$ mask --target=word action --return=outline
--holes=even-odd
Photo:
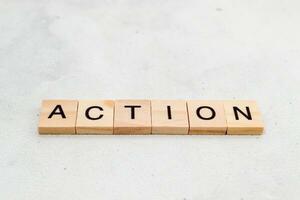
[[[184,100],[87,100],[44,100],[42,103],[39,125],[39,134],[46,134],[130,134],[188,134],[193,135],[200,134],[243,135],[248,134],[253,135],[262,134],[264,128],[261,115],[255,101],[233,100],[226,101]]]

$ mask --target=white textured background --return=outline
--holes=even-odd
[[[119,200],[197,200],[208,199],[231,200],[282,199],[295,200],[300,198],[300,103],[300,27],[300,2],[296,0],[244,0],[240,1],[158,0],[66,1],[27,0],[22,1],[0,0],[0,200],[7,200],[68,200],[110,199]],[[48,98],[101,99],[111,98],[206,99],[254,99],[258,101],[265,121],[266,130],[264,136],[106,136],[38,136],[37,125],[41,99]]]

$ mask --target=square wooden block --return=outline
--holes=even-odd
[[[227,134],[237,135],[240,134],[248,134],[253,135],[262,134],[264,128],[261,114],[255,101],[241,101],[235,100],[237,101],[224,101],[224,105],[227,121],[228,128],[227,130]]]
[[[78,101],[74,100],[44,100],[42,103],[42,107],[41,109],[39,125],[38,129],[40,134],[75,134],[75,126],[76,122],[77,112]]]
[[[152,100],[151,103],[152,126],[152,134],[188,134],[189,127],[187,110],[186,101],[180,100]]]
[[[113,130],[114,108],[114,101],[110,100],[80,100],[78,106],[78,110],[76,126],[76,133],[79,134],[113,134]]]
[[[217,134],[221,134],[225,135],[226,134],[227,126],[224,107],[222,101],[213,101],[195,100],[191,100],[187,102],[188,107],[189,119],[190,128],[189,133],[190,134],[201,134],[205,135],[212,134],[210,135]]]
[[[151,134],[151,118],[150,101],[148,100],[116,100],[115,103],[114,129],[114,134]]]

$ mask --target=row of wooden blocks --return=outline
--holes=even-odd
[[[250,101],[232,100],[228,101],[180,100],[83,100],[44,100],[42,103],[39,125],[39,133],[42,134],[232,134],[241,135],[246,134],[255,135],[263,133],[263,127],[262,118],[255,101]]]

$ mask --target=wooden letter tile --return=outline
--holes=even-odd
[[[78,112],[76,126],[76,133],[79,134],[113,134],[113,129],[114,101],[110,100],[80,100],[79,103],[78,108]]]
[[[255,101],[224,101],[224,105],[227,121],[228,128],[227,130],[227,134],[233,134],[231,135],[238,134],[249,134],[251,135],[262,134],[264,129],[263,125],[262,118],[257,105]]]
[[[180,100],[152,100],[151,103],[152,126],[152,134],[188,134],[189,127],[188,120],[188,115],[187,110],[186,101]]]
[[[114,134],[151,134],[151,118],[150,101],[148,100],[116,100],[115,103],[114,129]]]
[[[211,101],[195,100],[191,100],[187,102],[188,108],[190,128],[189,134],[226,134],[227,126],[224,108],[223,103],[222,101]]]
[[[40,134],[75,134],[75,126],[76,122],[77,110],[78,101],[74,100],[44,100],[42,103],[42,107],[41,109],[39,125],[38,129]]]

